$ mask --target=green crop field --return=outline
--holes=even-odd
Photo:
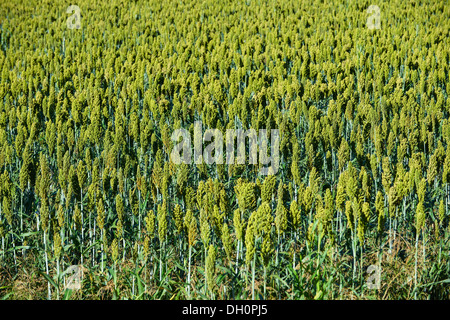
[[[0,4],[0,299],[215,299],[219,300],[240,299],[450,299],[450,147],[450,100],[448,96],[450,53],[450,5],[445,1],[382,1],[244,0],[94,1],[10,0]]]

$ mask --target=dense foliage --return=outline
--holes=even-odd
[[[442,1],[393,1],[374,3],[363,1],[219,1],[95,1],[79,0],[75,3],[13,0],[0,3],[0,295],[6,298],[41,298],[224,299],[347,299],[450,298],[449,273],[450,134],[449,65],[450,7]],[[230,129],[280,129],[280,168],[276,175],[258,176],[260,165],[173,164],[170,160],[173,130],[184,127],[192,132],[196,120],[201,120],[205,128]],[[80,291],[65,291],[63,271],[72,265],[83,265],[83,283]],[[66,8],[73,3],[81,9],[81,29],[68,29]],[[381,29],[369,30],[366,25],[370,4],[380,6]],[[368,289],[369,265],[382,267],[380,289]]]

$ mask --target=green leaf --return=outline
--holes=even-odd
[[[11,292],[7,294],[2,297],[1,296],[1,300],[6,300],[14,293],[12,292]]]
[[[70,298],[72,294],[73,291],[70,289],[66,289],[64,293],[63,300],[70,300]]]
[[[36,231],[34,232],[27,232],[20,235],[20,237],[24,238],[29,236],[38,234],[41,232]]]
[[[319,290],[314,297],[314,300],[318,300],[321,299],[321,298],[323,294],[322,290]]]
[[[50,279],[50,276],[45,273],[41,271],[39,271],[40,274],[44,276],[44,278],[58,290],[59,290],[59,288],[55,282],[51,277]]]

